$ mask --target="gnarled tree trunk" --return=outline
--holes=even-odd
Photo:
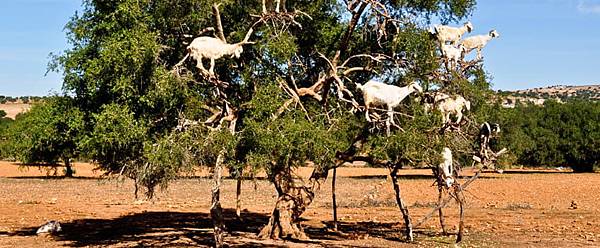
[[[286,171],[276,175],[273,181],[278,192],[278,198],[274,209],[267,225],[260,231],[259,238],[272,239],[286,238],[303,240],[308,238],[300,225],[299,218],[314,199],[316,190],[318,190],[319,185],[326,180],[328,171],[329,170],[317,167],[313,172],[307,183],[292,177],[290,171]]]
[[[65,177],[73,177],[73,172],[74,174],[71,163],[69,158],[64,158],[66,159],[63,159],[65,166]]]

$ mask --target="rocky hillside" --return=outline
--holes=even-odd
[[[536,105],[542,105],[547,100],[551,99],[559,102],[563,102],[571,100],[587,100],[596,101],[600,100],[600,85],[569,86],[563,85],[558,85],[552,86],[521,90],[511,91],[500,91],[499,94],[502,98],[502,106],[509,108],[513,108],[517,102],[526,103],[532,103]]]
[[[600,100],[600,85],[567,86],[563,85],[552,86],[546,87],[529,89],[513,91],[510,91],[510,95],[517,97],[524,97],[544,99],[559,99],[563,101],[572,99],[595,100]]]

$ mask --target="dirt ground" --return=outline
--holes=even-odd
[[[4,110],[7,114],[6,117],[13,119],[15,119],[15,116],[19,113],[26,111],[31,107],[30,104],[18,103],[8,103],[4,104],[0,104],[0,110]]]
[[[172,247],[193,246],[208,246],[212,245],[211,224],[208,212],[210,201],[210,180],[202,176],[174,181],[166,191],[161,191],[153,201],[134,200],[132,181],[102,180],[100,172],[93,172],[90,164],[75,164],[77,179],[66,179],[47,175],[47,170],[34,167],[23,169],[12,163],[0,161],[0,247],[54,247],[61,246],[84,247],[92,246],[125,247],[164,246]],[[467,189],[466,237],[459,247],[600,247],[600,174],[577,174],[552,170],[542,171],[510,170],[503,174],[485,173]],[[455,235],[443,236],[436,216],[415,230],[415,242],[406,242],[402,235],[404,227],[401,215],[395,203],[391,182],[386,179],[387,170],[372,168],[339,168],[337,186],[339,232],[331,231],[331,178],[322,185],[315,202],[305,212],[302,223],[310,239],[302,241],[268,241],[256,239],[256,234],[267,221],[277,193],[269,182],[262,180],[244,182],[242,220],[234,218],[235,181],[225,179],[222,196],[229,233],[225,242],[234,247],[452,247]],[[408,204],[414,222],[418,221],[431,210],[438,198],[429,170],[406,169],[401,171],[402,195]],[[63,231],[53,236],[45,235],[37,236],[34,231],[48,220],[56,220],[61,223]],[[445,209],[447,225],[452,233],[456,232],[458,209],[454,202]],[[301,168],[300,174],[307,175],[311,168]]]

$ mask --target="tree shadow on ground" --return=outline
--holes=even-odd
[[[69,246],[77,247],[92,246],[106,246],[127,243],[133,243],[138,246],[143,247],[150,246],[154,247],[213,246],[214,242],[212,231],[213,225],[209,214],[204,213],[171,212],[143,212],[123,216],[112,219],[82,219],[61,223],[62,231],[52,237],[57,241],[67,241]],[[225,222],[231,237],[241,236],[245,233],[256,234],[267,223],[269,216],[257,213],[243,212],[241,221],[236,218],[235,211],[228,209],[224,211]],[[38,226],[21,229],[9,235],[15,236],[35,236]],[[266,245],[249,242],[231,242],[231,246],[264,246],[278,247],[276,245]]]
[[[537,170],[533,169],[535,170],[507,170],[503,171],[503,174],[577,174],[571,171],[553,171],[549,169],[547,170]],[[496,173],[494,172],[483,172],[486,173]]]
[[[433,174],[429,175],[398,175],[398,179],[403,180],[434,180],[435,178]],[[388,175],[362,175],[360,176],[349,176],[345,178],[358,179],[387,179]],[[491,175],[487,174],[489,175],[482,175],[478,177],[481,179],[489,179],[498,178],[501,176],[497,175]],[[458,178],[470,178],[470,175],[462,176],[462,175]]]
[[[7,177],[5,178],[12,179],[35,179],[54,180],[71,179],[78,180],[103,180],[103,178],[96,177],[78,176],[69,177],[63,176],[58,176],[49,175],[45,176],[15,176]]]
[[[305,231],[312,239],[327,240],[332,240],[363,239],[367,237],[374,237],[396,242],[407,243],[411,243],[405,239],[405,228],[403,224],[384,222],[375,222],[371,221],[361,222],[338,222],[338,231],[334,231],[330,228],[307,228]],[[443,236],[441,233],[426,229],[419,229],[421,228],[413,230],[414,235],[419,239],[425,239]],[[326,221],[328,222],[322,222],[328,227],[333,227],[333,221]],[[450,234],[452,241],[454,237]],[[452,242],[448,242],[450,245]]]

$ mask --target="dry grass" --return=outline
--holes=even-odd
[[[28,111],[31,106],[30,104],[20,103],[7,103],[5,104],[0,104],[0,110],[4,110],[7,114],[7,118],[15,119],[16,115],[23,112]]]

